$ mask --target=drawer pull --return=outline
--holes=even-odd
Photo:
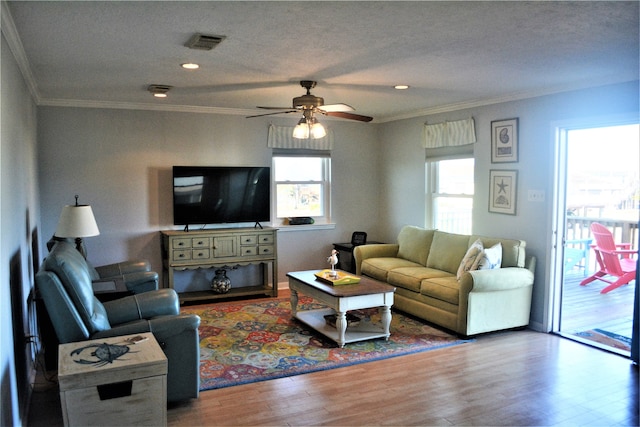
[[[182,254],[179,254],[178,257],[180,258],[182,258],[186,255]]]
[[[185,244],[182,242],[178,242],[178,246],[182,246]]]

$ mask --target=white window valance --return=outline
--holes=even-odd
[[[450,147],[471,144],[476,142],[475,127],[473,118],[454,121],[447,121],[442,123],[432,124],[425,124],[424,147],[429,148]]]
[[[268,140],[268,148],[287,149],[297,149],[320,150],[326,151],[333,149],[333,142],[334,138],[332,129],[325,127],[327,134],[325,137],[317,139],[297,139],[292,136],[294,127],[286,126],[279,126],[271,124],[269,127]]]

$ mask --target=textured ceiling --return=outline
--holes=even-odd
[[[355,107],[357,112],[384,121],[440,110],[639,79],[639,2],[479,2],[417,1],[359,2],[289,1],[284,2],[194,1],[15,1],[3,6],[3,32],[14,32],[11,48],[25,51],[21,62],[40,105],[111,106],[125,108],[187,109],[238,114],[256,113],[255,106],[291,106],[291,99],[305,92],[297,83],[302,79],[318,80],[318,87],[311,92],[324,98],[326,103],[346,103]],[[221,45],[210,51],[189,50],[184,45],[195,32],[227,36]],[[155,100],[145,89],[152,83],[174,86],[166,100]],[[184,71],[178,64],[191,61],[202,65],[198,71]],[[392,85],[402,83],[412,87],[405,91],[393,90]]]

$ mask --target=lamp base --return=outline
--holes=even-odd
[[[87,256],[86,246],[85,246],[82,238],[75,238],[76,248],[86,260]]]

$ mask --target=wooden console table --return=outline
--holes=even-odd
[[[212,229],[192,231],[181,231],[173,230],[161,231],[162,237],[162,253],[165,284],[174,289],[174,271],[194,270],[201,268],[216,268],[242,266],[258,264],[262,266],[262,284],[252,286],[232,287],[228,293],[218,294],[208,290],[179,293],[181,302],[188,301],[262,295],[277,297],[277,229],[269,228],[258,229],[254,228],[232,228],[228,229]],[[269,265],[271,265],[271,283],[269,283]]]

